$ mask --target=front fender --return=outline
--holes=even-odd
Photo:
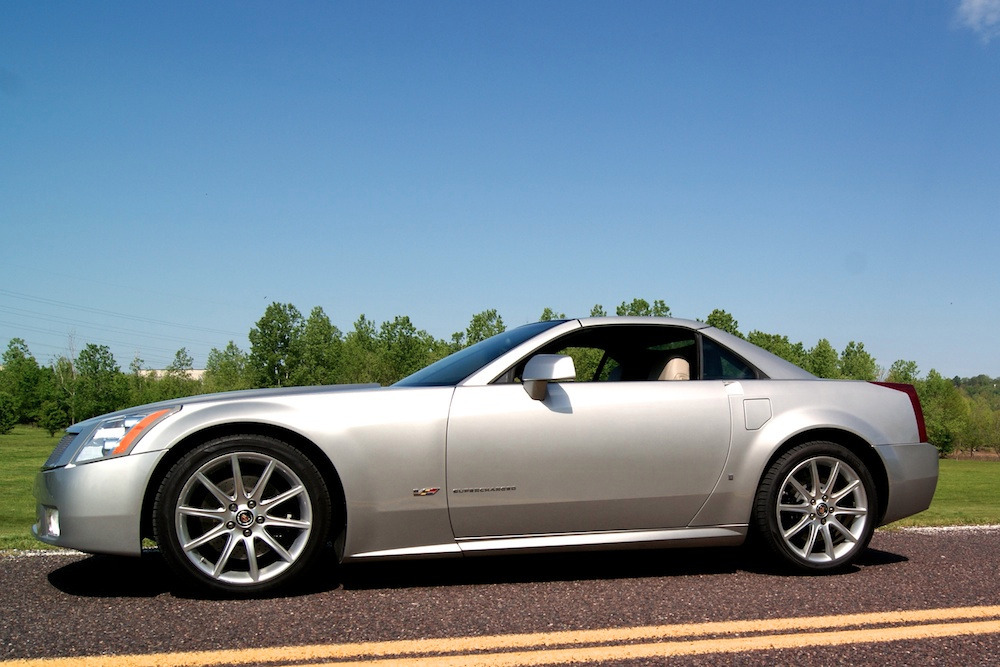
[[[454,544],[448,513],[447,493],[413,493],[420,490],[445,488],[445,441],[448,412],[454,388],[448,387],[401,387],[374,390],[302,392],[286,395],[240,396],[238,401],[204,401],[185,406],[141,440],[136,450],[158,451],[207,437],[221,427],[232,433],[244,425],[249,432],[264,427],[281,429],[311,443],[329,460],[343,487],[347,528],[343,548],[344,559],[365,553],[389,551],[403,547]]]

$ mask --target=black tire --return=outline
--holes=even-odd
[[[755,500],[754,519],[757,536],[773,553],[798,570],[816,572],[837,570],[851,564],[868,545],[875,527],[878,505],[877,490],[870,472],[861,460],[847,448],[833,442],[817,441],[796,446],[777,459],[762,478]]]
[[[285,586],[306,571],[321,553],[328,536],[331,513],[331,496],[318,469],[302,452],[277,439],[256,435],[234,435],[212,440],[184,455],[166,474],[156,496],[153,511],[154,534],[160,550],[169,565],[184,578],[200,586],[231,594],[255,594]]]

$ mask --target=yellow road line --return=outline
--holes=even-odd
[[[926,639],[977,634],[1000,634],[1000,621],[907,626],[864,630],[756,636],[747,638],[733,638],[624,645],[551,649],[528,652],[496,653],[452,656],[414,657],[370,661],[334,662],[304,664],[300,667],[324,667],[329,664],[344,667],[521,667],[538,665],[600,663],[619,660],[640,659],[797,648]]]
[[[296,662],[362,659],[384,665],[418,664],[451,665],[527,665],[599,661],[660,656],[701,654],[888,641],[965,635],[1000,633],[1000,620],[979,620],[1000,618],[1000,606],[971,607],[866,613],[832,616],[766,619],[539,633],[357,643],[128,655],[112,655],[10,660],[0,662],[5,667],[183,667],[261,663],[286,664]],[[867,626],[888,626],[875,629],[835,630]],[[531,651],[495,653],[515,649],[536,649]],[[806,630],[805,634],[772,634]],[[757,635],[733,638],[731,635]],[[973,622],[940,622],[964,620]]]

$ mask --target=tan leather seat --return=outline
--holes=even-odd
[[[681,357],[673,357],[668,361],[659,375],[658,380],[676,381],[677,380],[690,380],[690,365],[688,361]]]

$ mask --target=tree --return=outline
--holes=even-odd
[[[465,347],[465,333],[460,331],[452,334],[450,342],[441,341],[448,348],[448,354],[458,351]]]
[[[435,339],[431,336],[431,348],[428,360],[428,364],[433,363],[451,354],[457,350],[454,346],[454,342],[449,342],[442,339]]]
[[[741,338],[745,338],[739,331],[738,323],[732,315],[723,310],[715,309],[708,316],[706,323],[711,326]]]
[[[340,369],[340,382],[351,383],[364,383],[377,382],[380,374],[377,344],[377,331],[374,323],[362,313],[354,324],[354,328],[346,335],[342,349]]]
[[[39,422],[39,426],[47,431],[50,436],[54,436],[56,432],[64,429],[70,425],[70,421],[64,409],[54,400],[47,400],[42,403]]]
[[[958,389],[950,380],[941,376],[936,370],[932,369],[924,380],[917,383],[916,388],[922,405],[929,442],[935,445],[944,454],[950,453],[961,445],[961,436],[967,431],[968,405]]]
[[[322,308],[318,306],[313,308],[304,325],[301,343],[301,356],[298,367],[294,370],[292,377],[295,385],[324,385],[337,383],[342,344],[342,335],[338,328],[334,326]]]
[[[202,387],[202,382],[192,377],[193,359],[186,349],[182,347],[175,354],[173,361],[166,367],[163,377],[159,378],[154,384],[159,399],[163,400],[194,395],[200,392]]]
[[[616,308],[616,314],[619,316],[642,316],[669,317],[671,314],[670,309],[663,300],[655,300],[651,306],[648,302],[643,299],[635,298],[630,304],[623,301],[621,305]]]
[[[501,317],[495,309],[490,309],[481,312],[473,316],[466,331],[466,345],[472,345],[488,338],[494,335],[504,332],[506,327]]]
[[[77,409],[78,377],[72,360],[65,356],[61,356],[52,364],[51,383],[45,399],[54,401],[66,414],[70,423],[76,423],[78,414]]]
[[[539,321],[549,321],[565,319],[567,317],[565,313],[556,313],[552,308],[546,307],[539,318]]]
[[[915,361],[897,360],[890,366],[886,381],[898,383],[913,384],[917,382],[919,374],[918,367]]]
[[[595,304],[592,308],[590,312],[590,317],[607,317],[607,312],[601,304]]]
[[[212,347],[208,355],[203,383],[204,390],[208,392],[218,392],[245,389],[252,387],[247,370],[247,356],[231,339],[222,351]]]
[[[814,375],[821,378],[835,379],[840,377],[839,364],[839,356],[828,339],[824,338],[818,341],[815,346],[808,351],[806,369]]]
[[[872,381],[877,380],[880,374],[880,370],[874,358],[864,348],[864,344],[850,341],[841,354],[838,369],[842,377],[848,379]]]
[[[398,316],[392,321],[382,323],[378,336],[378,381],[382,384],[391,384],[426,366],[429,362],[430,353],[433,347],[431,336],[424,331],[418,331],[407,316]]]
[[[157,400],[158,397],[153,388],[155,384],[155,378],[151,377],[144,365],[143,360],[137,354],[129,364],[129,372],[126,379],[128,387],[129,397],[128,403],[132,405],[139,405]]]
[[[758,330],[753,330],[745,338],[750,342],[802,368],[808,366],[808,356],[801,342],[792,343],[787,336],[783,335],[765,333]]]
[[[181,376],[188,376],[193,367],[193,359],[188,352],[185,347],[181,347],[175,354],[174,360],[166,367],[166,373]]]
[[[109,412],[125,407],[127,394],[127,384],[113,355],[108,347],[103,345],[87,344],[78,356],[75,365],[77,373],[77,388],[75,404],[76,417],[83,419]]]
[[[981,374],[973,378],[955,379],[954,383],[965,391],[969,397],[974,397],[984,395],[996,400],[995,407],[1000,409],[1000,377],[996,378],[992,378],[984,374]]]
[[[9,341],[7,349],[3,354],[0,372],[0,390],[7,393],[11,401],[10,410],[16,423],[27,423],[37,420],[41,401],[41,390],[42,372],[24,340],[20,338],[14,338]]]
[[[8,434],[13,431],[14,426],[17,422],[17,416],[14,398],[6,391],[0,390],[0,435]]]
[[[274,302],[267,307],[263,316],[249,334],[251,346],[248,366],[255,385],[262,387],[277,387],[291,385],[291,376],[299,362],[301,354],[301,338],[304,326],[301,314],[294,305]]]
[[[979,395],[969,400],[969,411],[965,434],[962,439],[968,449],[992,449],[1000,454],[1000,414],[986,395]]]

